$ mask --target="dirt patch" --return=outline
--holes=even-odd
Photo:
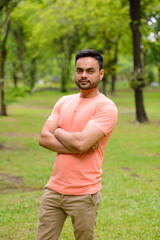
[[[140,178],[140,175],[136,174],[131,174],[131,177],[136,178]]]
[[[151,183],[154,181],[152,180],[146,180],[146,182]]]
[[[36,191],[42,190],[43,189],[30,188],[25,186],[23,178],[19,176],[12,176],[8,174],[6,174],[0,173],[0,191],[3,195],[4,194],[9,191],[14,191],[18,190],[23,192],[27,192]]]
[[[36,133],[27,133],[17,132],[13,132],[11,133],[2,133],[1,135],[9,137],[13,137],[28,138],[33,138],[34,137],[38,139],[40,134]]]
[[[17,190],[15,189],[23,188],[24,186],[24,182],[22,177],[11,176],[7,174],[2,174],[1,172],[0,177],[0,189],[1,193],[3,193],[8,190]]]
[[[14,142],[14,145],[13,142],[4,142],[6,143],[2,145],[4,146],[0,148],[0,151],[20,151],[25,150],[25,146],[20,142],[16,141],[18,142]]]
[[[4,149],[5,148],[4,143],[3,145],[0,141],[0,150]]]
[[[28,106],[25,108],[34,109],[47,109],[52,110],[53,108],[53,106],[50,107],[50,106],[45,107],[47,106],[35,106],[31,105],[33,106]]]
[[[128,167],[122,167],[121,169],[125,171],[130,171],[132,170]]]

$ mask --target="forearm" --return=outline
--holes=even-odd
[[[85,152],[89,150],[95,143],[93,144],[88,144],[84,141],[82,132],[68,132],[60,128],[59,128],[55,130],[54,134],[57,138],[65,147],[71,151],[80,152]]]
[[[41,134],[39,140],[39,145],[50,150],[54,152],[60,153],[64,153],[69,154],[67,153],[72,153],[74,152],[69,149],[61,142],[54,136],[55,135],[49,132],[45,132],[45,134]]]

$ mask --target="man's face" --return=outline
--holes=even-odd
[[[97,60],[91,57],[81,57],[83,58],[79,58],[76,63],[75,76],[75,81],[78,87],[83,90],[89,90],[95,88],[99,87],[98,86],[99,81],[102,80],[104,74],[104,70],[99,70],[99,65]]]

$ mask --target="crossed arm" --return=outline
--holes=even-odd
[[[104,135],[103,131],[95,127],[90,125],[86,125],[82,132],[68,132],[58,127],[58,123],[51,121],[46,121],[46,122],[43,127],[40,135],[39,142],[40,146],[42,146],[54,152],[63,153],[76,153],[85,152],[92,148],[92,149],[96,149],[98,146],[98,142]]]

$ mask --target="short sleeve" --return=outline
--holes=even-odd
[[[97,108],[94,115],[87,124],[89,124],[96,127],[104,132],[105,136],[106,135],[114,129],[115,125],[116,125],[118,112],[116,107],[114,103],[112,104],[105,104],[103,103]]]
[[[58,122],[59,120],[60,110],[63,100],[63,96],[62,99],[61,97],[55,105],[51,113],[51,114],[47,120],[52,121]]]

